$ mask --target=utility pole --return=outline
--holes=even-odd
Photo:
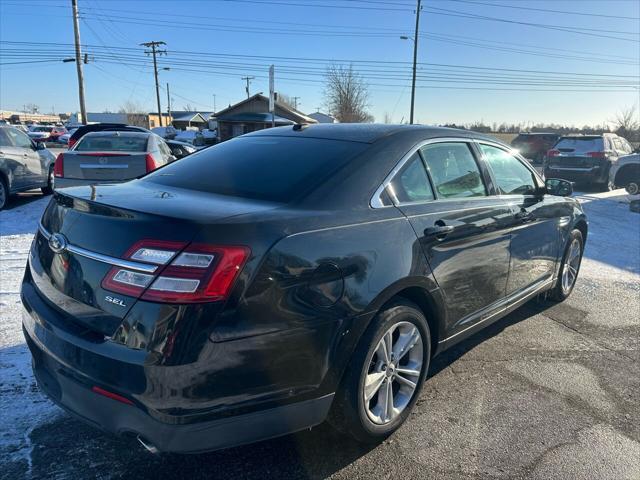
[[[159,119],[159,123],[162,128],[163,125],[161,107],[160,98],[158,78],[158,72],[156,56],[158,55],[167,54],[167,50],[158,50],[157,46],[166,45],[166,43],[162,41],[152,41],[150,42],[143,43],[139,45],[152,49],[150,51],[146,49],[145,54],[152,54],[153,60],[155,82],[157,102],[157,108]]]
[[[83,125],[87,123],[87,119],[85,102],[84,81],[83,74],[81,48],[80,43],[79,20],[77,0],[71,0],[72,6],[75,47],[75,60],[77,72],[79,95],[80,111]]]
[[[298,102],[298,100],[302,97],[296,96],[294,97],[292,97],[292,99],[294,103],[294,109],[297,110]]]
[[[168,114],[167,123],[167,127],[171,119],[171,108],[170,93],[169,84],[168,81],[166,85],[167,95],[167,110]]]
[[[216,94],[213,94],[213,103],[214,111],[213,113],[215,114],[217,109],[216,108]]]
[[[411,97],[410,120],[410,124],[414,124],[414,111],[415,99],[416,79],[417,57],[418,44],[419,32],[419,22],[421,7],[421,0],[417,0],[416,18],[416,22],[414,38],[413,66],[412,83]]]
[[[252,80],[256,77],[252,76],[248,76],[246,77],[242,77],[241,79],[246,81],[246,90],[247,98],[250,98],[250,92],[249,88],[251,80]]]

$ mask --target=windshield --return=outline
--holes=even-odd
[[[148,137],[144,136],[125,136],[121,135],[107,136],[91,136],[87,135],[81,139],[74,150],[79,151],[115,151],[138,152],[145,152],[147,148]]]
[[[554,148],[562,152],[581,153],[595,152],[604,150],[603,141],[602,137],[589,137],[585,138],[561,138]]]
[[[272,136],[264,137],[255,136],[236,138],[206,149],[165,167],[147,176],[142,180],[165,185],[212,193],[281,202],[291,201],[323,182],[327,177],[346,164],[356,155],[368,147],[368,144],[352,142],[309,138],[280,137]]]

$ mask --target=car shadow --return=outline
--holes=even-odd
[[[37,190],[32,190],[12,195],[6,205],[3,211],[9,211],[17,209],[28,205],[33,202],[41,199],[47,196],[41,193],[39,189]]]
[[[153,455],[145,451],[133,437],[117,437],[99,431],[67,415],[59,415],[51,422],[36,427],[29,433],[31,476],[49,478],[62,474],[71,478],[83,478],[97,471],[108,472],[108,477],[147,478],[158,476],[199,479],[204,478],[301,478],[305,479],[329,477],[371,452],[376,447],[361,444],[338,432],[326,423],[312,429],[283,437],[210,453],[189,455],[165,454]],[[429,376],[434,376],[476,347],[509,327],[544,311],[556,304],[541,299],[530,302],[510,314],[436,357],[431,365]]]

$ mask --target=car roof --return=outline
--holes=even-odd
[[[155,134],[151,132],[129,131],[116,131],[105,131],[89,132],[81,138],[92,137],[111,137],[115,136],[126,137],[148,137]]]
[[[301,137],[348,141],[366,143],[373,143],[383,138],[400,135],[412,136],[425,138],[452,137],[472,138],[488,140],[498,143],[503,143],[492,137],[468,130],[418,125],[368,124],[362,123],[340,123],[336,124],[322,124],[286,126],[261,130],[244,135],[245,137],[256,136],[274,136]]]

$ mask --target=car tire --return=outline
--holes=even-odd
[[[569,297],[575,285],[578,275],[584,250],[584,240],[582,234],[579,229],[574,229],[570,233],[563,255],[558,277],[556,283],[550,293],[549,297],[554,301],[561,302]]]
[[[639,193],[640,191],[640,185],[636,182],[629,182],[625,187],[626,192],[631,195],[635,195]]]
[[[7,204],[9,199],[9,190],[5,178],[0,175],[0,210],[3,210]]]
[[[431,354],[431,338],[427,320],[418,306],[406,300],[398,300],[385,306],[375,317],[358,344],[337,393],[328,419],[330,424],[340,431],[363,443],[379,443],[400,427],[409,415],[419,396],[428,371]],[[390,341],[396,354],[394,358],[383,358],[385,347]],[[371,397],[366,401],[365,396]]]
[[[42,193],[45,195],[49,195],[53,193],[55,183],[54,168],[52,164],[49,168],[49,170],[47,178],[47,182],[46,186],[42,187],[41,188]]]

